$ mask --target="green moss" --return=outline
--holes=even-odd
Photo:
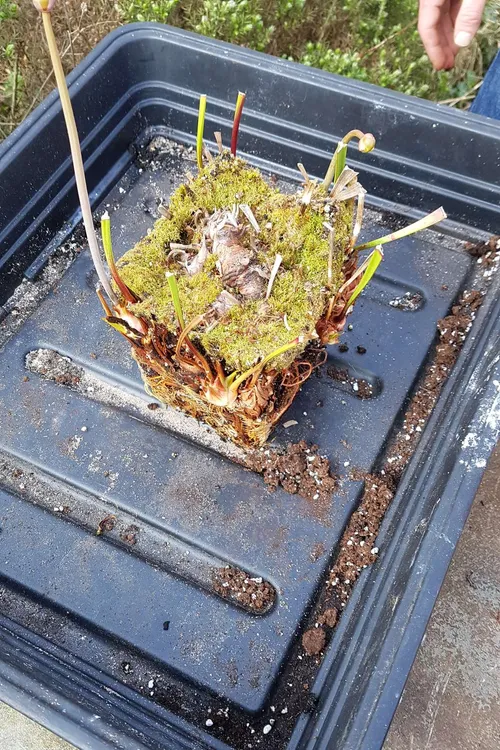
[[[314,332],[315,326],[333,292],[343,282],[342,265],[352,223],[353,201],[345,202],[334,208],[333,216],[302,206],[295,195],[284,195],[265,181],[259,171],[250,167],[242,160],[225,155],[217,158],[173,194],[170,203],[170,218],[157,221],[149,235],[118,262],[124,282],[142,299],[134,308],[137,313],[157,320],[173,331],[178,328],[165,272],[169,270],[176,274],[184,317],[187,322],[208,309],[224,288],[216,266],[216,257],[210,254],[202,271],[191,277],[173,259],[167,260],[171,242],[198,242],[201,238],[200,218],[220,209],[231,209],[236,203],[249,205],[260,227],[258,238],[258,261],[270,270],[278,252],[283,259],[268,301],[244,301],[231,309],[224,319],[210,330],[196,329],[192,335],[211,358],[223,360],[227,371],[247,369],[264,357],[299,336],[309,341]],[[332,288],[327,290],[329,245],[325,221],[335,224],[336,246],[334,255]],[[270,363],[269,367],[284,367],[292,361],[298,352],[294,349]],[[240,240],[247,245],[253,232],[249,232]]]
[[[297,334],[299,326],[296,326],[297,331],[288,331],[284,324],[283,317],[274,313],[271,306],[262,301],[248,303],[241,307],[231,309],[225,321],[201,336],[201,343],[210,356],[217,358],[227,363],[229,370],[245,371],[258,362],[264,356],[293,340]],[[288,353],[270,363],[270,367],[282,367],[291,362],[296,357],[296,351],[292,353]]]

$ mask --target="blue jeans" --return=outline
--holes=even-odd
[[[496,119],[500,120],[500,51],[494,59],[486,74],[486,75],[477,95],[471,106],[469,111]]]

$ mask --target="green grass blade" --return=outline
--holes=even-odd
[[[351,295],[347,303],[346,308],[347,310],[352,305],[363,290],[371,280],[383,258],[382,248],[379,245],[373,252],[367,260],[366,268],[358,284]]]
[[[198,169],[199,167],[200,171],[203,167],[203,141],[205,117],[207,99],[206,95],[200,95],[197,131],[197,144],[196,148]]]
[[[346,165],[347,149],[347,144],[341,142],[337,150],[337,154],[335,162],[334,177],[334,184],[338,180],[344,169]]]
[[[302,337],[296,337],[295,339],[287,344],[283,345],[272,352],[262,359],[259,363],[238,376],[230,385],[231,390],[237,390],[240,384],[244,382],[248,377],[258,370],[262,370],[269,361],[277,357],[298,345],[302,341]],[[232,378],[233,374],[228,377]]]
[[[137,298],[135,296],[122,280],[118,272],[115,262],[112,248],[111,229],[110,217],[107,211],[106,211],[101,218],[101,233],[104,252],[106,261],[108,265],[113,280],[119,289],[125,300],[132,303],[136,302]]]
[[[373,247],[391,242],[395,240],[403,238],[421,230],[426,229],[441,221],[447,217],[445,210],[441,207],[419,220],[402,229],[382,237],[357,246],[355,250],[361,251]]]
[[[185,329],[185,322],[183,316],[180,300],[178,287],[175,275],[171,272],[167,272],[166,275],[175,311],[181,330]]]

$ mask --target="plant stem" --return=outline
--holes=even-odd
[[[326,174],[324,179],[322,183],[322,187],[327,191],[332,181],[334,181],[337,170],[336,165],[337,163],[338,153],[343,146],[345,151],[346,147],[341,141],[337,145]],[[344,162],[345,165],[345,159]]]
[[[220,131],[217,131],[213,133],[217,144],[218,150],[220,155],[224,154],[223,153],[222,135]]]
[[[100,253],[93,222],[79,138],[72,106],[52,26],[50,12],[42,11],[43,25],[58,89],[67,130],[75,175],[76,185],[82,213],[83,221],[92,258],[100,281],[106,293],[114,304],[117,300],[108,279]]]
[[[203,168],[203,141],[204,129],[206,106],[207,99],[206,95],[201,95],[199,103],[199,110],[197,130],[197,163],[200,170]]]
[[[350,251],[352,251],[360,233],[362,225],[362,220],[363,216],[365,199],[366,191],[362,188],[358,195],[358,198],[354,226],[349,244]]]
[[[131,303],[137,302],[137,298],[126,285],[121,278],[118,272],[113,255],[111,233],[110,218],[108,213],[106,210],[101,219],[101,234],[105,257],[113,279],[125,300]]]
[[[269,354],[254,366],[243,373],[232,382],[230,389],[236,391],[240,384],[244,382],[248,377],[257,371],[262,370],[269,361],[277,357],[298,345],[301,341],[301,337],[296,337],[293,341],[280,347]]]
[[[383,254],[381,246],[377,246],[367,261],[365,270],[361,279],[351,295],[346,305],[345,309],[348,310],[349,308],[355,301],[372,278],[375,272],[383,258]]]
[[[175,276],[172,272],[167,272],[166,275],[170,290],[174,307],[181,330],[182,331],[185,327],[185,322],[183,316],[180,300],[178,288]]]
[[[239,92],[238,94],[234,117],[233,124],[231,142],[231,152],[233,156],[236,156],[238,136],[240,123],[244,104],[245,100],[245,93]]]
[[[400,239],[422,230],[430,227],[446,218],[447,216],[442,206],[428,215],[404,228],[392,233],[379,238],[357,246],[355,250],[361,251],[378,245],[382,245],[395,240]]]
[[[101,304],[107,317],[113,317],[113,312],[110,308],[103,294],[101,289],[97,286],[96,293]]]

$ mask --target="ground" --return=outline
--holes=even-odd
[[[496,750],[500,744],[500,575],[500,445],[490,462],[442,588],[383,750]]]
[[[499,675],[500,632],[500,445],[489,464],[435,607],[421,646],[384,746],[384,750],[496,750],[500,745],[500,688]],[[12,750],[71,750],[71,746],[6,706],[0,703],[0,747]]]

